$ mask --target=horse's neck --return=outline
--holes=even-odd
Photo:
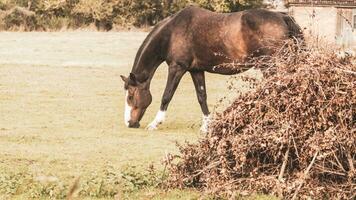
[[[164,29],[170,19],[165,19],[162,23],[155,27],[147,37],[139,49],[135,59],[135,62],[132,71],[136,76],[140,82],[145,82],[149,81],[150,82],[156,70],[161,63],[165,60],[168,40],[166,38],[168,37],[163,37],[163,34],[169,34],[167,30]]]
[[[158,48],[154,47],[148,47],[145,51],[139,52],[137,55],[137,62],[134,66],[132,70],[132,73],[136,76],[138,81],[141,82],[151,81],[152,77],[153,77],[154,73],[158,67],[164,60],[161,55],[161,52],[157,51]]]

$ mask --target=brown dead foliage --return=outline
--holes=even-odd
[[[356,157],[356,92],[355,88],[356,80],[356,64],[354,58],[340,59],[335,53],[321,48],[311,48],[305,51],[294,47],[290,47],[269,58],[260,58],[253,61],[257,66],[267,68],[265,72],[268,76],[257,87],[255,91],[241,95],[222,113],[216,114],[210,125],[208,134],[201,139],[197,144],[185,144],[180,146],[180,155],[172,156],[167,159],[169,172],[169,186],[174,187],[195,187],[216,195],[230,197],[254,193],[263,193],[275,195],[285,199],[304,199],[308,198],[317,199],[355,199],[356,183],[355,161]]]

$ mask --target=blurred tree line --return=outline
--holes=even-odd
[[[134,27],[152,26],[162,19],[173,14],[189,5],[195,5],[206,8],[213,11],[222,12],[231,12],[263,6],[263,0],[0,0],[0,30],[21,30],[25,31],[38,30],[48,31],[49,30],[74,29],[92,26],[99,30],[110,30],[114,27]]]

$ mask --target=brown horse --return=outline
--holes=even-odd
[[[291,17],[283,13],[275,12],[259,9],[226,14],[216,13],[197,7],[192,6],[184,9],[172,16],[165,19],[155,26],[144,41],[137,53],[133,67],[129,77],[121,76],[125,84],[126,95],[125,104],[125,122],[128,127],[138,128],[140,121],[151,102],[150,83],[157,68],[164,60],[168,65],[168,79],[161,103],[160,109],[152,123],[146,127],[150,130],[154,130],[164,121],[167,108],[182,77],[188,71],[193,80],[200,105],[204,116],[202,129],[206,129],[209,112],[207,101],[204,72],[215,73],[229,75],[240,73],[250,68],[225,66],[224,63],[243,62],[249,58],[264,55],[269,55],[273,53],[272,46],[277,47],[282,45],[282,41],[292,38],[302,39],[301,30]]]

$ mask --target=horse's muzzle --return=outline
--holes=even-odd
[[[129,121],[129,123],[128,127],[131,128],[139,128],[140,126],[139,122],[133,122]]]

